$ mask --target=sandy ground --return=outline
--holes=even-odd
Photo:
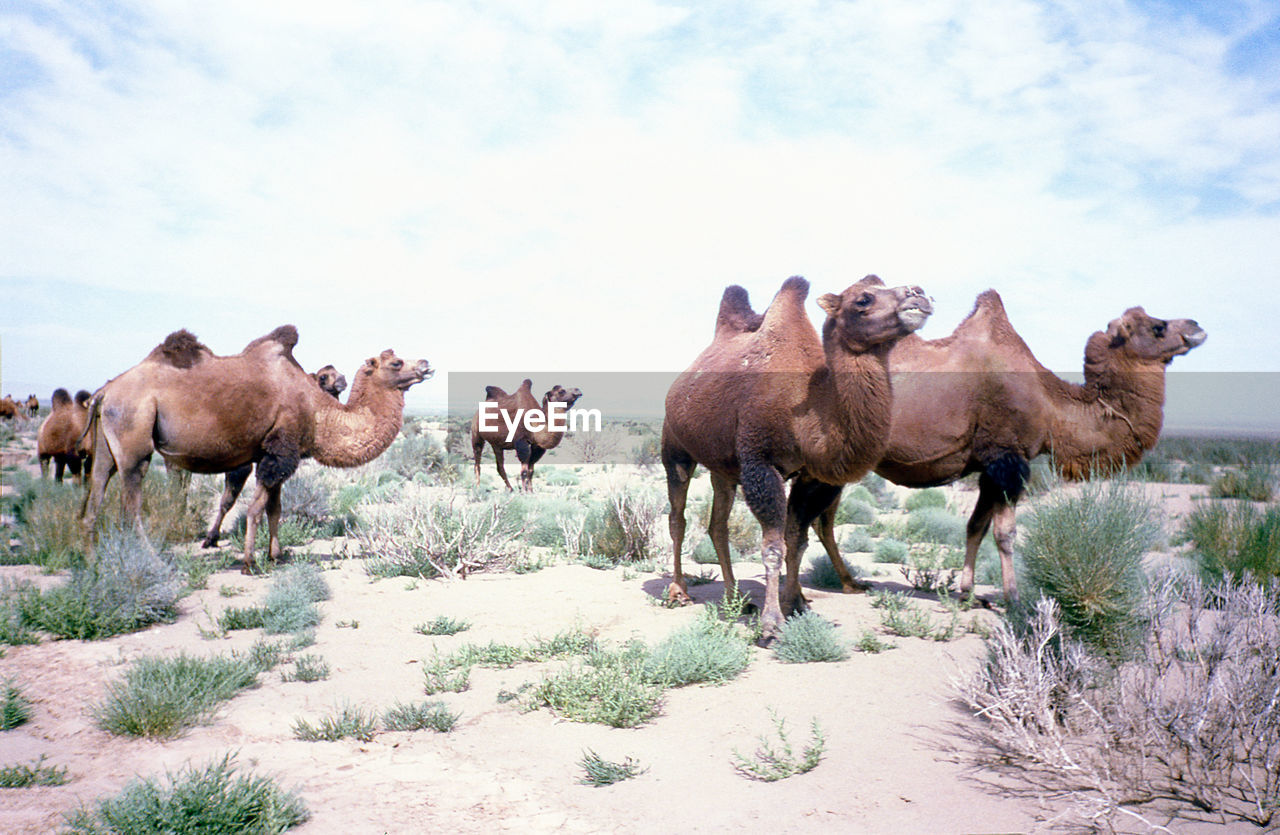
[[[58,641],[4,648],[0,679],[13,678],[33,703],[31,722],[0,736],[0,764],[30,763],[40,756],[70,771],[65,787],[0,790],[0,832],[41,834],[58,828],[64,812],[116,792],[135,775],[154,775],[234,753],[238,762],[298,790],[312,814],[300,833],[426,832],[727,832],[1018,832],[1075,830],[1066,800],[1036,797],[1036,792],[975,765],[974,744],[963,732],[976,722],[955,700],[950,680],[973,670],[984,652],[982,639],[970,633],[945,643],[883,635],[895,648],[878,654],[855,653],[845,662],[791,665],[758,648],[745,675],[724,686],[695,686],[669,691],[659,716],[637,730],[567,722],[544,710],[526,712],[497,694],[541,679],[549,665],[523,664],[507,670],[474,669],[469,692],[435,696],[463,715],[454,732],[382,732],[372,742],[303,742],[291,736],[295,718],[316,719],[347,703],[380,712],[397,701],[424,700],[422,660],[469,642],[521,642],[581,625],[607,641],[658,640],[698,615],[699,605],[670,610],[658,604],[667,582],[661,574],[563,565],[528,574],[474,575],[462,581],[373,580],[356,560],[324,560],[324,576],[333,590],[313,646],[301,651],[321,655],[332,666],[330,679],[312,683],[282,682],[280,666],[221,708],[213,723],[164,742],[118,738],[95,727],[88,711],[134,657],[183,652],[204,655],[246,649],[263,634],[259,629],[206,637],[221,609],[260,601],[271,578],[243,576],[234,568],[213,574],[206,588],[183,599],[177,622],[98,642]],[[825,757],[814,771],[774,783],[752,781],[733,770],[733,751],[749,753],[772,728],[770,710],[786,720],[797,748],[807,741],[815,717],[827,739]],[[852,640],[881,621],[868,596],[808,589],[811,605]],[[631,756],[649,770],[633,779],[600,789],[579,784],[579,761],[587,748],[615,762]],[[473,628],[455,636],[427,637],[412,628],[441,615],[467,619]],[[1155,486],[1171,515],[1185,512],[1197,487]],[[758,561],[735,566],[748,591],[761,593],[763,576]],[[30,566],[0,567],[0,580],[52,581]],[[715,582],[690,589],[697,603],[720,598],[721,586]],[[907,589],[897,571],[874,578],[881,588]],[[940,621],[942,608],[922,599]],[[993,621],[988,610],[970,616]]]

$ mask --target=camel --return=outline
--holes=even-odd
[[[38,398],[35,394],[30,394],[25,404],[27,415],[32,418],[38,416],[40,406]]]
[[[1040,364],[1009,322],[999,294],[990,289],[977,297],[974,309],[949,337],[925,341],[915,334],[898,342],[888,356],[894,387],[893,421],[888,447],[874,470],[893,483],[914,488],[946,484],[970,473],[979,472],[979,494],[966,528],[966,550],[959,591],[964,596],[972,592],[978,546],[991,529],[1001,560],[1003,593],[1008,602],[1018,599],[1013,559],[1016,508],[1034,458],[1048,452],[1066,479],[1079,480],[1133,466],[1155,445],[1162,425],[1166,368],[1173,359],[1204,343],[1207,334],[1191,319],[1164,320],[1148,315],[1142,307],[1132,307],[1086,340],[1083,386],[1063,381]],[[847,592],[858,590],[836,548],[833,530],[838,494],[813,525]],[[788,557],[789,572],[797,568],[806,533],[802,527]]]
[[[763,532],[762,556],[766,577],[761,644],[775,640],[787,614],[803,603],[794,571],[779,590],[786,529],[798,520],[807,525],[846,482],[859,480],[881,457],[889,436],[892,393],[887,357],[891,345],[920,327],[933,310],[919,287],[886,288],[877,276],[867,276],[839,294],[824,294],[817,303],[827,315],[820,340],[803,308],[810,285],[802,277],[787,278],[763,316],[753,313],[745,289],[734,285],[724,291],[713,341],[668,390],[661,446],[670,502],[669,524],[673,545],[673,579],[667,595],[684,603],[690,599],[680,565],[688,485],[698,463],[710,469],[713,489],[711,533],[727,593],[734,585],[727,540],[727,521],[738,483]],[[806,489],[785,491],[785,481],[804,474]]]
[[[7,395],[2,399],[0,399],[0,418],[9,419],[15,419],[19,413],[19,406],[13,399],[11,395]]]
[[[69,470],[71,475],[78,483],[81,479],[82,460],[86,458],[86,451],[81,449],[80,442],[88,422],[87,404],[91,396],[86,390],[77,391],[74,401],[66,389],[58,388],[53,392],[51,400],[52,410],[39,427],[37,439],[37,448],[42,478],[47,478],[51,459],[54,464],[54,478],[58,483],[63,480],[64,470]]]
[[[225,516],[235,504],[252,471],[252,464],[247,464],[225,474],[224,490],[219,502],[218,509],[202,544],[203,548],[216,548],[220,535],[220,529]],[[347,387],[347,379],[331,364],[323,367],[310,375],[321,389],[336,399]]]
[[[486,386],[486,402],[497,404],[490,422],[496,429],[482,428],[482,412],[478,409],[472,420],[470,434],[476,480],[480,479],[480,468],[484,444],[488,442],[494,453],[497,471],[509,491],[513,489],[505,471],[505,450],[515,449],[521,465],[520,481],[522,490],[531,491],[534,466],[547,451],[559,445],[565,435],[565,428],[556,426],[556,414],[564,415],[584,393],[577,388],[567,390],[558,384],[545,393],[540,404],[532,395],[532,380],[526,378],[514,394],[508,394],[498,386]],[[563,403],[563,408],[551,410],[550,403]]]
[[[251,342],[240,354],[218,357],[186,330],[173,332],[139,364],[108,382],[92,397],[89,423],[96,451],[82,522],[90,543],[106,486],[115,471],[121,472],[123,513],[140,529],[141,484],[153,452],[159,452],[168,467],[199,473],[226,473],[254,463],[258,488],[247,512],[243,573],[253,573],[256,526],[265,510],[268,519],[270,560],[280,556],[278,533],[281,485],[294,473],[300,459],[309,455],[325,466],[348,467],[364,464],[381,454],[398,435],[403,419],[404,391],[435,373],[426,360],[407,363],[389,349],[365,362],[345,406],[330,396],[298,364],[291,353],[299,334],[288,324]]]

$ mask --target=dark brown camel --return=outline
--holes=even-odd
[[[19,407],[12,397],[7,395],[2,399],[0,399],[0,418],[9,419],[15,419],[19,413]]]
[[[990,289],[979,296],[972,312],[949,337],[926,341],[914,335],[898,342],[888,356],[894,387],[893,421],[889,444],[875,471],[900,486],[924,487],[946,484],[973,472],[979,473],[979,496],[967,525],[966,552],[959,593],[966,595],[972,590],[978,546],[991,529],[1001,558],[1004,596],[1010,601],[1018,598],[1013,560],[1016,508],[1034,458],[1049,452],[1066,478],[1077,480],[1135,465],[1156,442],[1162,425],[1166,369],[1171,360],[1203,343],[1207,334],[1191,319],[1168,320],[1151,317],[1140,307],[1131,308],[1086,341],[1083,386],[1063,381],[1040,364],[1010,324],[998,293]],[[847,591],[857,588],[837,550],[833,530],[838,494],[813,525]],[[806,532],[800,528],[788,563],[790,572],[797,568]]]
[[[82,463],[87,456],[87,450],[82,450],[79,443],[85,431],[88,421],[87,404],[91,396],[89,392],[80,389],[73,401],[67,390],[60,387],[53,392],[51,400],[52,408],[38,430],[37,449],[42,477],[48,477],[49,463],[53,461],[55,482],[63,481],[64,471],[68,471],[77,482],[81,479]]]
[[[121,472],[123,512],[140,528],[141,483],[153,452],[160,452],[168,467],[200,473],[224,473],[255,463],[258,489],[248,509],[243,571],[251,573],[257,524],[265,510],[269,523],[269,557],[279,557],[278,529],[281,486],[308,454],[324,466],[349,467],[369,462],[387,448],[401,430],[405,390],[431,376],[432,370],[424,359],[408,364],[389,350],[365,362],[346,406],[321,390],[291,355],[298,336],[293,326],[283,326],[249,344],[239,355],[216,356],[187,331],[171,333],[143,362],[107,383],[91,400],[90,424],[96,455],[82,524],[91,538],[107,482],[117,469]],[[354,398],[357,386],[363,391],[358,401]]]
[[[508,394],[497,386],[486,386],[486,403],[495,404],[489,412],[488,428],[482,424],[482,409],[473,416],[470,433],[476,479],[480,479],[480,465],[485,443],[489,444],[494,453],[497,471],[509,491],[513,489],[505,472],[505,450],[514,449],[521,464],[520,482],[523,490],[531,490],[534,466],[547,451],[559,445],[566,431],[555,426],[583,394],[579,388],[566,390],[558,384],[545,393],[540,404],[532,394],[532,381],[526,378],[514,394]],[[552,407],[552,403],[564,405]]]
[[[225,474],[224,490],[219,502],[218,509],[202,544],[203,548],[216,548],[220,535],[221,525],[226,515],[235,504],[252,471],[252,465],[246,465]],[[310,375],[321,389],[336,399],[347,388],[347,379],[332,365],[327,365]]]
[[[32,418],[38,416],[40,407],[38,397],[34,394],[30,394],[25,404],[27,415]]]
[[[919,287],[886,288],[876,276],[868,276],[839,294],[824,294],[817,302],[827,315],[820,340],[803,308],[810,284],[801,277],[788,278],[762,317],[753,313],[745,289],[734,285],[725,290],[712,343],[669,388],[662,437],[662,459],[667,475],[674,563],[670,597],[689,600],[680,562],[685,523],[684,512],[689,482],[698,463],[710,469],[714,493],[711,532],[727,591],[734,587],[727,541],[727,520],[738,483],[762,530],[766,588],[762,643],[777,637],[785,616],[803,601],[794,571],[780,591],[785,529],[794,517],[809,522],[846,483],[860,478],[880,459],[888,439],[892,393],[886,356],[893,343],[920,327],[933,309]],[[807,492],[786,491],[785,482],[803,472],[813,484]]]

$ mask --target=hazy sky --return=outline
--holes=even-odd
[[[742,283],[762,309],[787,275],[807,275],[815,298],[874,271],[891,284],[919,283],[936,299],[926,338],[948,334],[984,288],[999,289],[1015,325],[1046,366],[1078,371],[1086,337],[1134,304],[1157,316],[1197,318],[1210,340],[1172,367],[1181,372],[1280,372],[1280,9],[1267,2],[936,0],[869,2],[617,2],[337,2],[270,0],[78,2],[8,0],[0,9],[0,391],[46,398],[54,386],[93,388],[139,360],[170,331],[186,326],[220,354],[289,321],[302,333],[296,356],[308,368],[332,362],[347,373],[383,348],[451,370],[494,371],[494,383],[514,387],[527,372],[680,370],[708,343],[722,287]],[[416,388],[410,404],[444,402],[445,374]],[[1280,426],[1279,393],[1241,401]]]

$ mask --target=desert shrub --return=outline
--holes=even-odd
[[[870,502],[848,495],[841,499],[836,511],[835,524],[857,524],[864,525],[872,523],[876,517],[876,510]]]
[[[582,503],[566,498],[550,498],[539,501],[522,523],[525,533],[525,539],[530,545],[555,548],[559,550],[565,550],[564,524],[566,519],[579,524],[585,515]]]
[[[67,815],[67,832],[77,835],[107,835],[111,833],[129,833],[133,835],[162,835],[166,833],[204,833],[209,832],[280,833],[307,820],[309,814],[302,800],[293,793],[281,790],[271,778],[238,773],[233,757],[229,755],[200,769],[193,766],[181,772],[167,774],[164,783],[152,778],[138,779],[127,785],[118,795],[98,801],[92,809],[81,809]]]
[[[642,644],[631,643],[618,650],[596,650],[583,659],[573,661],[566,667],[545,677],[526,697],[528,706],[532,708],[545,706],[562,717],[573,721],[598,723],[621,728],[637,727],[656,715],[661,703],[663,691],[662,685],[652,682],[646,674],[647,652]]]
[[[750,662],[751,652],[748,642],[736,629],[734,623],[721,620],[715,611],[705,609],[694,622],[666,637],[650,650],[644,666],[645,674],[648,679],[665,687],[677,687],[700,682],[722,683],[731,680],[744,671]]]
[[[315,602],[328,599],[331,593],[326,581],[314,566],[303,564],[295,564],[278,573],[274,578],[263,603],[263,627],[268,633],[275,634],[295,632],[317,625],[320,621],[320,612]]]
[[[728,536],[731,549],[736,548],[740,554],[751,553],[759,549],[761,542],[761,528],[744,501],[735,501],[727,520]],[[712,502],[704,501],[696,504],[690,503],[694,513],[690,515],[697,518],[696,526],[705,531],[709,528],[712,506]]]
[[[424,680],[424,693],[428,695],[434,695],[445,692],[463,692],[469,689],[471,665],[467,664],[459,665],[455,664],[452,658],[442,658],[437,655],[432,659],[423,663]]]
[[[282,680],[286,682],[304,682],[309,683],[329,678],[330,672],[330,665],[320,656],[313,654],[304,654],[294,659],[294,671],[282,674]]]
[[[28,721],[30,717],[30,704],[16,684],[11,681],[7,681],[0,690],[0,731],[10,730]]]
[[[322,717],[315,725],[304,719],[296,719],[293,726],[294,737],[304,741],[336,741],[347,738],[353,738],[366,742],[371,741],[376,735],[377,729],[374,715],[365,709],[347,704],[340,707],[330,714]]]
[[[580,482],[579,476],[571,470],[563,469],[555,467],[546,467],[538,472],[548,486],[560,487],[577,486]]]
[[[304,465],[290,478],[284,483],[281,493],[282,517],[309,523],[310,528],[315,530],[327,529],[331,515],[332,491],[325,485],[323,475],[318,469]]]
[[[630,488],[618,485],[607,490],[603,501],[593,503],[586,514],[584,530],[579,553],[591,553],[611,558],[616,562],[642,560],[652,555],[659,546],[657,521],[664,509],[664,502],[654,490]]]
[[[447,733],[454,728],[461,714],[451,712],[443,701],[398,703],[383,713],[383,727],[389,731],[433,730],[439,733]]]
[[[926,547],[918,546],[910,550],[905,564],[900,567],[901,572],[914,589],[930,593],[944,592],[950,588],[963,564],[963,554],[949,547],[933,544]]]
[[[264,624],[265,608],[261,606],[251,606],[249,607],[228,607],[219,614],[217,621],[218,627],[224,631],[230,631],[262,628]]]
[[[469,621],[442,615],[429,622],[418,625],[414,629],[422,635],[453,635],[469,629],[471,625]]]
[[[1206,502],[1198,505],[1185,519],[1182,530],[1182,538],[1190,543],[1206,581],[1213,582],[1225,575],[1236,581],[1243,581],[1248,575],[1260,581],[1280,577],[1280,507],[1271,506],[1263,510],[1252,504],[1240,502]]]
[[[1225,471],[1214,480],[1210,487],[1210,496],[1217,498],[1230,498],[1261,502],[1266,502],[1272,500],[1275,474],[1273,465],[1268,463],[1254,465],[1242,468],[1232,468]]]
[[[402,434],[375,460],[375,466],[394,472],[408,480],[420,473],[425,473],[444,481],[453,482],[465,467],[466,461],[448,452],[441,442],[427,434]]]
[[[887,515],[882,515],[866,528],[867,533],[874,537],[881,537],[899,540],[904,540],[908,538],[906,521],[905,517],[891,517]]]
[[[848,552],[870,552],[874,550],[876,544],[869,532],[863,528],[854,528],[849,530],[840,541],[839,545],[842,550]]]
[[[103,532],[93,566],[74,569],[65,583],[43,593],[30,588],[18,600],[23,624],[28,627],[43,630],[63,638],[98,639],[136,630],[154,623],[171,621],[176,615],[176,604],[183,589],[183,583],[169,561],[153,549],[130,529]]]
[[[893,489],[883,477],[871,471],[862,479],[858,486],[865,488],[874,498],[876,506],[882,510],[888,510],[895,509],[898,505],[897,497]],[[855,498],[864,498],[856,493],[855,487]]]
[[[642,468],[649,468],[659,463],[661,452],[661,438],[656,434],[646,434],[634,449],[632,457],[633,463]]]
[[[733,756],[734,769],[744,776],[760,781],[771,782],[810,771],[820,763],[825,747],[825,738],[815,717],[811,722],[811,739],[798,757],[795,753],[785,726],[785,719],[779,717],[770,709],[770,716],[775,725],[776,743],[765,736],[759,737],[758,748],[748,757],[734,749]]]
[[[38,482],[27,488],[13,507],[21,546],[19,553],[24,561],[51,569],[61,569],[84,564],[83,541],[79,520],[82,489],[70,484],[59,484],[51,482]]]
[[[786,663],[834,662],[846,660],[849,656],[849,646],[839,637],[835,626],[815,612],[809,611],[790,618],[784,623],[774,647],[774,651],[778,658]]]
[[[474,571],[506,566],[520,554],[523,546],[517,536],[518,530],[506,517],[499,501],[476,505],[465,502],[457,493],[438,495],[420,485],[408,484],[396,492],[396,501],[392,503],[366,503],[359,506],[355,536],[361,552],[367,559],[366,570],[374,576],[455,577]]]
[[[913,637],[928,638],[934,633],[934,624],[930,614],[917,605],[904,593],[883,593],[873,598],[873,607],[880,609],[881,625],[891,634],[903,637]]]
[[[193,726],[208,721],[219,705],[256,681],[259,669],[246,659],[222,657],[198,658],[183,653],[173,657],[144,656],[134,661],[121,679],[107,685],[106,699],[92,710],[96,725],[111,733],[133,737],[172,738]]]
[[[68,783],[67,769],[63,767],[44,766],[45,756],[41,755],[31,766],[25,765],[0,766],[0,788],[25,788],[33,786],[56,786]]]
[[[926,488],[910,491],[904,503],[904,508],[909,512],[916,511],[926,508],[946,508],[946,493],[941,488]]]
[[[719,561],[710,537],[703,537],[692,551],[691,557],[696,564],[703,565],[718,565]],[[738,562],[743,560],[743,554],[730,542],[729,549],[730,562]]]
[[[1123,810],[1128,818],[1148,806],[1165,816],[1216,823],[1246,821],[1261,827],[1274,826],[1280,806],[1280,674],[1279,590],[1248,582],[1203,586],[1194,576],[1156,582],[1140,650],[1122,664],[1088,653],[1084,646],[1068,637],[1055,601],[1042,599],[1023,629],[1001,622],[988,640],[988,660],[973,679],[956,683],[981,723],[976,731],[992,761],[1020,766],[1037,789],[1071,795],[1092,829]]]
[[[1145,583],[1142,558],[1153,548],[1162,532],[1159,509],[1140,491],[1122,480],[1083,483],[1078,494],[1057,493],[1048,497],[1023,520],[1022,560],[1032,588],[1055,599],[1062,608],[1062,617],[1080,639],[1093,646],[1122,650],[1139,626]]]
[[[825,552],[809,558],[808,569],[803,576],[804,580],[814,587],[829,589],[843,589],[843,584],[829,556]],[[845,565],[851,575],[856,579],[861,575],[860,567]]]
[[[649,769],[640,767],[639,763],[628,756],[621,763],[605,760],[588,748],[577,765],[584,770],[584,776],[579,780],[580,784],[601,787],[609,785],[640,775]]]
[[[909,549],[906,543],[893,539],[884,539],[877,543],[873,555],[874,561],[878,563],[905,563],[909,553]]]
[[[951,514],[943,508],[935,507],[926,507],[909,512],[907,519],[907,534],[910,541],[934,543],[963,548],[965,544],[966,532],[966,525],[965,521]]]
[[[863,630],[854,644],[854,648],[858,651],[873,654],[879,653],[895,647],[896,646],[881,639],[873,630],[868,628]]]

